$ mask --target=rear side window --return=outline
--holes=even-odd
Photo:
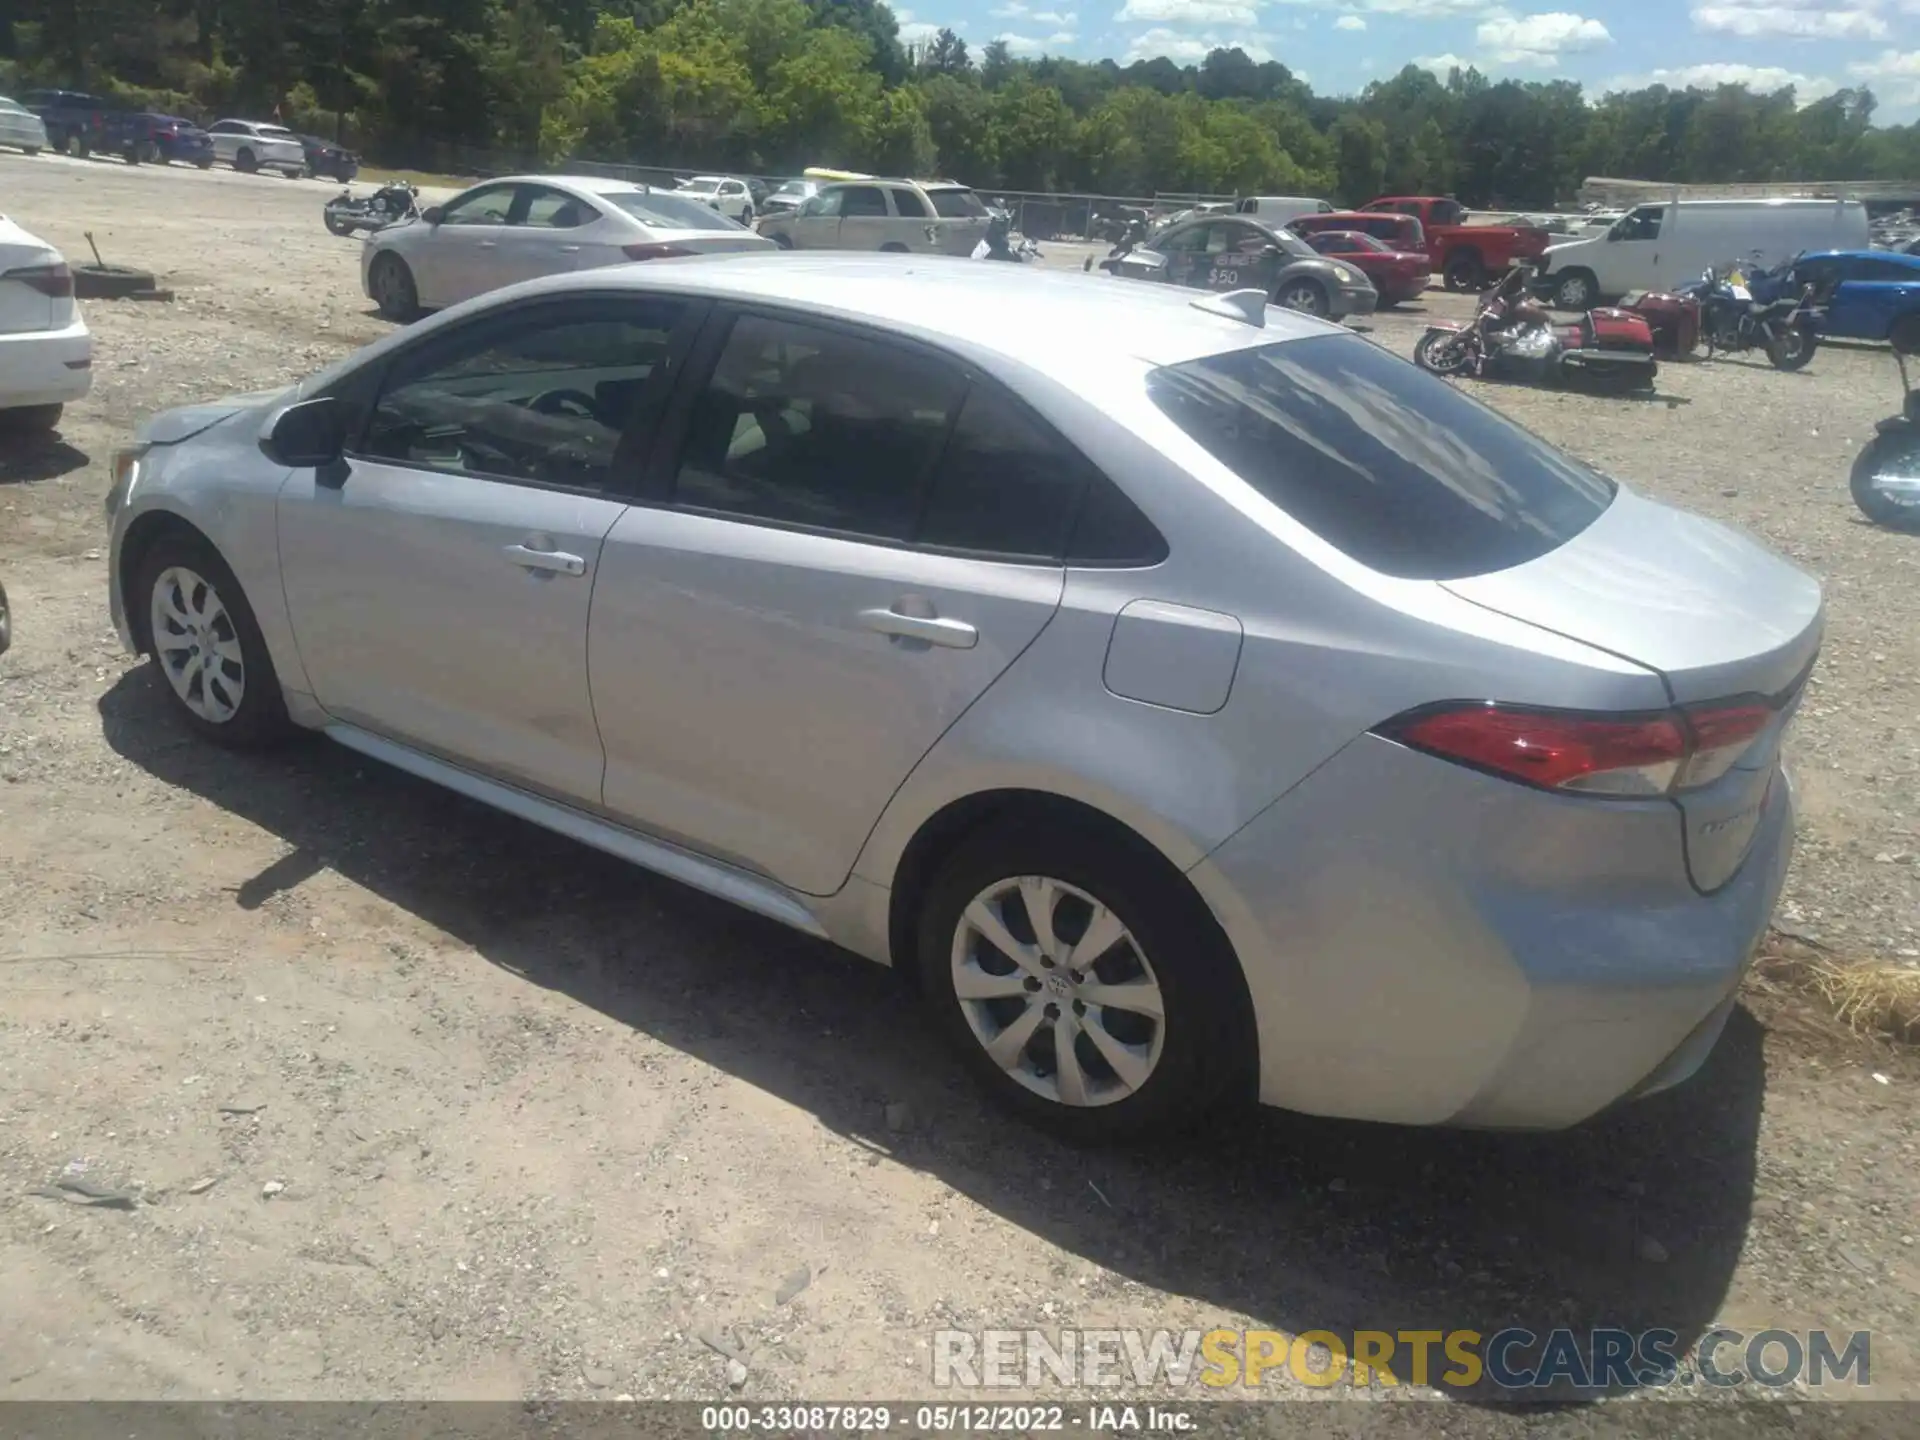
[[[729,231],[745,228],[703,202],[671,193],[635,190],[601,193],[600,197],[652,229],[686,231]]]
[[[1154,371],[1147,382],[1151,400],[1182,430],[1254,489],[1345,555],[1385,575],[1448,580],[1512,567],[1546,554],[1585,529],[1612,502],[1614,483],[1444,382],[1356,336],[1324,336],[1230,352]]]
[[[928,197],[937,215],[944,218],[978,218],[988,214],[987,207],[973,191],[960,188],[943,188],[928,191]]]
[[[900,216],[914,218],[926,218],[928,212],[917,194],[911,191],[896,187],[891,190],[895,209]]]
[[[938,469],[916,539],[923,544],[1013,557],[1057,560],[1063,554],[1087,471],[1065,444],[992,388],[976,384],[968,395]]]

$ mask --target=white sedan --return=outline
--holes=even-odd
[[[48,146],[48,137],[42,120],[12,98],[0,96],[0,147],[16,148],[31,156]]]
[[[0,427],[15,429],[49,429],[58,423],[64,404],[87,395],[91,383],[92,339],[75,303],[72,273],[60,251],[0,215]]]
[[[595,177],[531,176],[489,180],[423,212],[420,218],[369,233],[362,254],[363,290],[389,319],[408,320],[424,309],[439,309],[499,287],[546,275],[683,255],[771,250],[772,243],[686,194]]]

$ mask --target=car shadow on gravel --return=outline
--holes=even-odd
[[[91,462],[88,455],[59,437],[57,432],[26,435],[10,434],[0,431],[0,485],[46,481],[85,467]]]
[[[192,736],[164,703],[149,665],[127,672],[99,703],[107,744],[133,764],[279,836],[292,851],[240,887],[237,903],[250,909],[328,868],[471,947],[482,958],[809,1111],[838,1133],[939,1179],[1014,1224],[1129,1281],[1194,1298],[1207,1316],[1293,1332],[1571,1330],[1672,1331],[1676,1354],[1713,1322],[1740,1253],[1753,1195],[1765,1066],[1760,1025],[1739,1010],[1707,1066],[1692,1082],[1563,1134],[1530,1135],[1406,1129],[1256,1111],[1231,1114],[1179,1138],[1125,1151],[1079,1151],[1023,1129],[984,1107],[955,1064],[940,1059],[936,1031],[891,972],[317,739],[264,756],[224,753]],[[1042,1324],[1025,1311],[950,1317],[964,1328]],[[1483,1382],[1455,1393],[1467,1400],[1515,1399]],[[905,1103],[910,1121],[889,1126],[888,1107]],[[1078,1294],[1063,1278],[1059,1298],[1072,1314]]]

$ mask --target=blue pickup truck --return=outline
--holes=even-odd
[[[53,89],[30,91],[19,97],[20,103],[41,119],[47,131],[49,147],[56,153],[76,154],[83,157],[95,150],[106,150],[106,125],[113,108],[102,98],[85,92]]]
[[[1819,329],[1823,336],[1871,340],[1893,340],[1911,353],[1920,352],[1920,256],[1882,250],[1816,252],[1802,255],[1793,262],[1793,283],[1814,286],[1814,300],[1826,308]]]

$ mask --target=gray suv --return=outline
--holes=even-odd
[[[839,249],[969,255],[986,236],[991,221],[987,206],[969,187],[946,181],[871,180],[827,185],[792,211],[766,217],[757,228],[782,249]]]
[[[1219,291],[1261,289],[1273,304],[1328,319],[1369,314],[1377,307],[1379,297],[1370,279],[1355,266],[1321,256],[1296,235],[1241,216],[1201,215],[1150,234],[1142,245],[1102,265],[1118,277]]]

